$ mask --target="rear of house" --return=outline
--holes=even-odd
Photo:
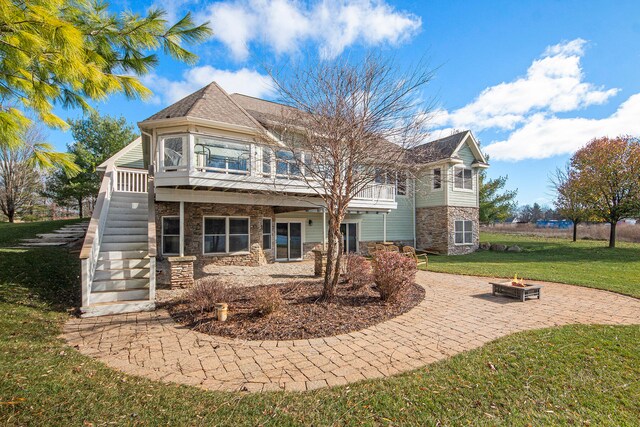
[[[278,139],[276,124],[284,105],[238,94],[227,94],[217,83],[212,83],[139,123],[141,136],[100,166],[105,175],[81,256],[83,263],[83,311],[87,316],[150,309],[154,304],[156,282],[177,285],[189,283],[215,265],[259,265],[269,262],[299,261],[311,257],[311,251],[325,245],[327,224],[322,200],[301,176],[306,172],[291,161],[292,156]],[[388,241],[447,254],[464,254],[478,247],[478,170],[487,165],[471,132],[466,131],[417,147],[414,153],[420,162],[419,174],[408,179],[402,174],[386,174],[367,187],[350,203],[347,217],[342,225],[344,249],[349,252],[366,252],[366,243]]]

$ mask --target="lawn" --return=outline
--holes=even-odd
[[[640,244],[619,242],[616,248],[611,249],[607,247],[607,242],[600,241],[582,240],[575,242],[563,239],[492,233],[481,233],[481,241],[511,245],[517,245],[524,251],[520,253],[480,251],[464,256],[430,256],[429,261],[429,271],[495,277],[511,277],[515,274],[529,279],[574,284],[608,290],[640,298]]]
[[[79,222],[82,219],[69,219],[67,220],[43,221],[36,222],[18,223],[0,222],[0,247],[5,246],[18,244],[21,239],[35,237],[40,233],[48,233],[65,225]],[[88,217],[83,220],[88,221]]]
[[[497,340],[483,347],[408,373],[384,380],[367,381],[347,386],[299,394],[282,392],[256,395],[209,392],[192,387],[169,385],[122,374],[78,353],[59,338],[62,323],[69,317],[66,310],[77,303],[79,262],[64,249],[46,248],[29,250],[0,248],[0,409],[0,425],[314,425],[570,425],[634,425],[640,416],[640,327],[573,326],[520,333]]]

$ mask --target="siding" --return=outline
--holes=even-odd
[[[454,188],[454,167],[452,166],[449,170],[449,176],[452,178],[448,180],[449,196],[449,206],[473,207],[477,207],[477,194],[478,188],[477,169],[472,170],[473,191],[464,191]],[[472,152],[466,143],[457,153],[459,157],[463,160],[465,166],[470,168],[475,159]]]
[[[445,205],[445,193],[444,188],[446,181],[446,166],[441,166],[443,175],[442,178],[442,188],[439,190],[432,190],[432,171],[436,168],[431,168],[424,172],[416,181],[416,206],[420,208],[424,207],[441,206]]]
[[[143,153],[141,139],[138,139],[131,143],[132,145],[131,149],[129,150],[116,161],[116,166],[129,168],[144,169]]]
[[[413,213],[412,200],[411,196],[397,196],[398,208],[387,214],[387,240],[396,240],[413,241]],[[379,213],[374,213],[348,214],[345,219],[346,222],[353,221],[359,224],[360,241],[382,241],[383,237],[384,217],[382,212]],[[280,219],[295,218],[304,220],[304,243],[315,243],[322,242],[322,213],[314,212],[302,212],[292,212],[276,215],[276,220]],[[309,220],[312,220],[312,225],[307,224]]]

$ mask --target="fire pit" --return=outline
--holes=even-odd
[[[535,298],[540,299],[542,286],[540,285],[528,284],[524,282],[524,279],[517,279],[517,275],[513,280],[505,282],[489,282],[492,286],[492,293],[495,297],[496,294],[502,294],[510,297],[520,299],[523,303],[528,298]]]

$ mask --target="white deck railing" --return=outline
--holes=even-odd
[[[122,192],[147,193],[148,191],[147,183],[148,179],[148,172],[145,170],[121,168],[117,168],[114,183],[114,187],[115,191]]]
[[[87,308],[90,304],[91,286],[94,278],[103,235],[106,224],[111,198],[114,188],[116,169],[114,165],[109,165],[106,170],[101,185],[98,196],[87,231],[80,254],[81,264],[82,306]]]
[[[370,200],[391,201],[395,201],[395,185],[391,184],[373,184],[373,183],[365,186],[353,199],[358,200]]]

